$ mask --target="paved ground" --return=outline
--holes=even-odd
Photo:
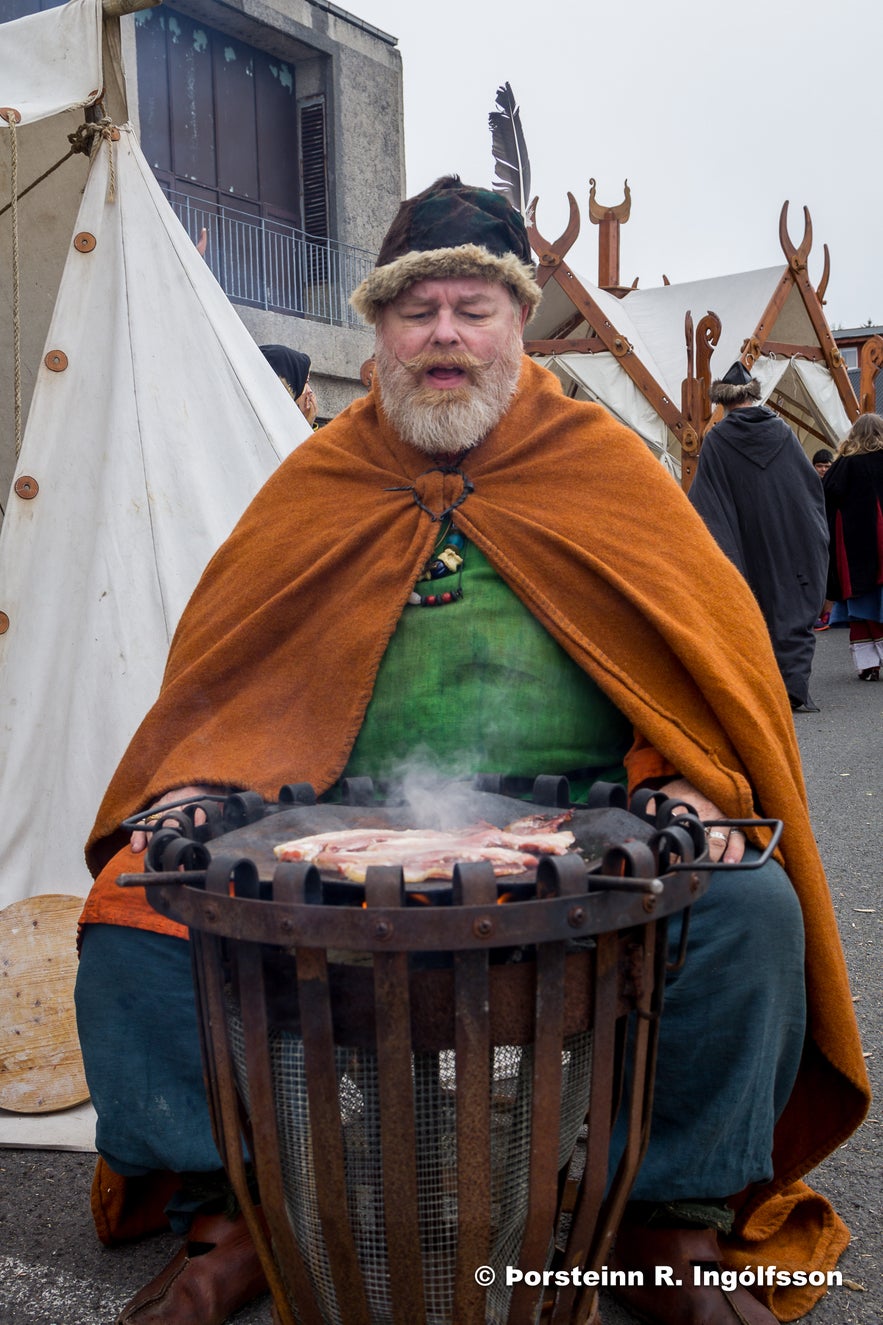
[[[883,1089],[883,1051],[881,989],[883,895],[883,685],[860,684],[852,676],[844,631],[835,630],[819,636],[812,692],[823,710],[817,715],[798,715],[797,722],[819,845],[828,870],[877,1099]],[[113,1251],[103,1249],[94,1235],[88,1206],[93,1157],[77,1153],[0,1149],[0,1325],[111,1325],[120,1306],[163,1265],[177,1243],[171,1236],[161,1236],[139,1246]],[[883,1319],[883,1131],[879,1102],[861,1130],[811,1177],[812,1182],[832,1198],[852,1229],[854,1239],[840,1266],[849,1285],[832,1291],[811,1315],[812,1325],[878,1325]],[[270,1325],[270,1307],[266,1299],[237,1314],[234,1325]],[[604,1302],[604,1325],[631,1325],[631,1318],[613,1303]]]

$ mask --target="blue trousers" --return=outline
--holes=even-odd
[[[799,1067],[805,1036],[804,930],[799,902],[783,870],[773,861],[760,868],[736,872],[714,871],[709,887],[690,914],[686,962],[666,979],[649,1146],[631,1194],[633,1200],[652,1201],[724,1199],[752,1183],[771,1179],[773,1129],[789,1098]],[[670,924],[670,956],[674,960],[683,921],[679,915]],[[612,1155],[617,1154],[624,1142],[625,1122],[620,1118],[614,1132]],[[749,847],[745,858],[759,858]]]
[[[632,1196],[644,1200],[723,1198],[771,1176],[772,1129],[790,1094],[800,1061],[805,1025],[802,918],[796,896],[783,871],[772,861],[757,871],[714,872],[709,889],[692,909],[686,965],[667,980],[650,1145]],[[187,941],[111,925],[86,926],[76,988],[76,1008],[87,1079],[98,1117],[96,1146],[113,1170],[126,1176],[163,1168],[177,1172],[210,1171],[220,1167],[206,1103]],[[671,949],[676,950],[681,921],[672,922]]]
[[[206,1172],[221,1168],[221,1160],[213,1139],[204,1082],[188,941],[174,937],[109,925],[89,925],[84,928],[75,992],[78,1029],[87,1081],[97,1115],[96,1148],[114,1171],[127,1177],[165,1169],[175,1172]]]

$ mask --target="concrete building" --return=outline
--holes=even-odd
[[[371,341],[347,304],[349,292],[369,269],[404,187],[401,65],[395,39],[326,0],[243,0],[234,7],[216,0],[176,0],[134,15],[137,78],[132,113],[147,158],[195,242],[207,230],[206,258],[258,343],[283,342],[310,353],[323,417],[331,416],[353,398]]]
[[[132,121],[157,178],[196,243],[206,230],[206,259],[257,343],[286,343],[310,354],[321,419],[331,417],[363,391],[359,369],[371,352],[372,338],[348,307],[348,295],[368,268],[405,188],[401,61],[395,39],[327,0],[174,0],[173,4],[105,18],[106,113],[116,122]],[[25,418],[85,177],[86,159],[74,156],[19,203],[21,388]],[[19,135],[19,193],[67,152],[67,135],[85,118],[75,110],[64,121],[24,126]],[[11,365],[13,343],[9,211],[0,220],[0,360]],[[15,462],[11,393],[0,389],[0,490],[5,496]],[[52,7],[50,0],[0,0],[0,22]],[[0,208],[10,200],[10,161],[6,151],[0,160]],[[139,0],[104,0],[104,9],[131,10]]]
[[[883,375],[879,372],[883,363],[883,326],[867,324],[856,328],[839,328],[834,330],[834,337],[842,353],[849,377],[862,411],[877,413],[883,412]]]

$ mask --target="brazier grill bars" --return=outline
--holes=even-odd
[[[596,1311],[596,1290],[587,1273],[602,1267],[646,1143],[665,962],[665,920],[704,890],[708,873],[700,868],[664,873],[672,843],[616,847],[592,870],[576,855],[543,858],[530,895],[505,893],[487,863],[456,866],[453,883],[430,898],[404,886],[399,868],[372,867],[353,900],[328,905],[328,882],[304,863],[278,866],[267,883],[251,859],[217,855],[203,871],[159,877],[148,890],[155,907],[189,926],[210,1103],[218,1147],[269,1274],[276,1319],[284,1325],[427,1325],[589,1321]],[[628,1142],[608,1187],[608,1154],[612,1122],[619,1107],[628,1111]],[[249,1193],[243,1145],[253,1160],[261,1209],[259,1215]],[[479,1281],[482,1266],[494,1270],[494,1284]],[[690,855],[688,834],[682,833],[676,849]]]

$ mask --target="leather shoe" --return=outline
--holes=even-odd
[[[268,1284],[242,1214],[232,1221],[223,1214],[198,1215],[191,1227],[188,1239],[158,1275],[126,1304],[118,1317],[117,1325],[219,1325],[248,1302],[268,1291]]]
[[[790,701],[792,712],[797,713],[817,713],[821,710],[814,702],[808,693],[806,699],[802,701],[790,696]]]
[[[654,1227],[624,1221],[620,1228],[609,1264],[615,1270],[642,1272],[643,1285],[611,1287],[608,1291],[644,1325],[777,1325],[776,1318],[744,1287],[725,1288],[721,1286],[721,1253],[715,1230],[698,1226],[674,1228]]]

